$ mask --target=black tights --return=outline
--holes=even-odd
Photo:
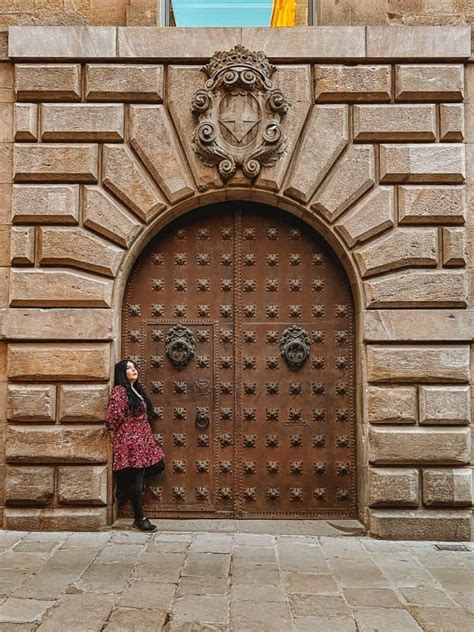
[[[145,468],[125,468],[115,472],[117,483],[118,496],[124,497],[128,497],[131,503],[133,509],[135,522],[139,522],[144,519],[143,511],[143,495],[144,479],[149,476],[160,473],[164,470],[165,467],[163,459],[156,464]]]

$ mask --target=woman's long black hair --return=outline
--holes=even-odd
[[[114,386],[122,386],[126,388],[128,397],[128,402],[129,410],[132,415],[136,415],[142,413],[142,402],[138,396],[133,391],[126,375],[127,365],[130,362],[136,366],[132,360],[120,360],[115,366],[114,373]],[[156,416],[153,406],[144,388],[138,379],[134,383],[134,389],[142,396],[145,403],[149,422],[151,422]]]

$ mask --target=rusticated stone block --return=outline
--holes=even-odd
[[[426,58],[430,60],[437,58],[444,60],[465,58],[470,56],[469,27],[447,26],[424,27],[398,26],[392,25],[388,26],[368,26],[366,30],[366,57],[387,59],[400,58],[409,60]]]
[[[94,101],[138,101],[161,102],[163,98],[163,66],[158,65],[124,64],[91,64],[86,66],[86,99]]]
[[[436,115],[436,107],[432,105],[391,105],[355,105],[353,109],[354,133],[354,140],[375,142],[382,141],[435,141],[437,132]]]
[[[367,379],[371,382],[422,382],[429,383],[438,382],[461,383],[469,381],[469,345],[436,346],[432,345],[406,346],[369,345],[367,349]]]
[[[14,185],[12,199],[12,223],[35,223],[48,224],[52,223],[71,224],[77,224],[79,211],[79,185]]]
[[[114,277],[120,264],[123,254],[123,250],[90,233],[82,228],[71,228],[49,227],[40,229],[40,238],[39,259],[41,264],[51,264],[71,266]]]
[[[9,266],[10,256],[11,227],[8,225],[0,225],[0,266],[3,267]]]
[[[423,469],[423,473],[422,477],[423,481],[423,504],[427,506],[452,507],[470,507],[472,504],[472,472],[470,468],[453,468],[433,469]]]
[[[6,267],[0,267],[0,307],[4,308],[8,306],[9,298],[9,276],[10,268]]]
[[[374,507],[381,506],[415,507],[418,506],[419,489],[419,474],[417,469],[411,468],[369,468],[368,482],[369,490],[369,506]]]
[[[40,509],[28,508],[6,508],[4,515],[4,528],[11,530],[42,531],[98,531],[105,528],[107,523],[107,519],[106,508],[92,507],[88,508],[61,507],[57,508],[46,508]]]
[[[38,137],[37,122],[38,115],[37,110],[38,109],[36,104],[24,103],[16,103],[14,112],[15,120],[15,130],[14,141],[36,141]]]
[[[193,194],[194,190],[191,180],[188,175],[186,166],[169,117],[164,107],[160,105],[130,105],[130,143],[145,164],[168,199],[174,203]]]
[[[355,256],[363,277],[400,268],[421,266],[426,267],[431,266],[436,267],[438,256],[438,233],[436,228],[408,229],[399,228],[393,230],[387,235],[357,249]]]
[[[84,226],[95,232],[108,238],[127,249],[134,240],[141,230],[142,226],[140,222],[100,187],[85,186],[83,192],[83,216]]]
[[[15,90],[19,101],[36,100],[79,101],[81,97],[81,71],[80,64],[16,64],[15,69]]]
[[[474,329],[474,310],[470,309],[465,310],[453,309],[381,309],[367,311],[364,320],[364,340],[371,342],[444,342],[449,341],[458,342],[471,340]],[[421,322],[424,327],[419,327]]]
[[[34,265],[35,240],[35,229],[32,227],[17,227],[19,226],[11,228],[11,236],[10,253],[12,265]]]
[[[14,136],[14,108],[13,104],[9,103],[4,103],[0,102],[0,143],[12,143]]]
[[[36,145],[24,143],[15,145],[14,154],[14,164],[15,182],[39,182],[43,181],[58,182],[66,181],[83,182],[96,182],[98,177],[98,145],[76,144],[59,145],[41,144]]]
[[[380,145],[380,172],[381,182],[388,183],[402,183],[407,182],[418,183],[460,183],[464,181],[466,175],[464,144],[444,144]]]
[[[109,389],[107,385],[89,385],[61,385],[59,388],[59,420],[62,422],[77,422],[94,421],[103,422],[107,405]]]
[[[116,28],[112,27],[98,26],[91,27],[87,26],[55,26],[51,27],[43,26],[19,26],[10,28],[9,39],[9,55],[13,58],[20,59],[41,58],[65,60],[76,59],[87,59],[114,58],[116,54]]]
[[[463,141],[464,137],[464,106],[461,104],[442,104],[439,106],[440,118],[440,140],[444,142],[449,141]]]
[[[8,347],[8,374],[11,380],[18,381],[50,381],[54,380],[73,381],[88,381],[92,380],[105,381],[110,378],[110,356],[108,344],[79,343],[73,344],[10,343]]]
[[[469,464],[471,449],[469,428],[463,428],[450,429],[444,428],[386,428],[371,426],[369,430],[369,463],[376,465],[460,465]]]
[[[410,65],[397,65],[395,69],[396,87],[396,99],[400,101],[431,101],[435,100],[448,101],[462,101],[464,89],[463,65],[437,65],[433,64],[425,65]]]
[[[466,215],[466,191],[464,186],[399,186],[398,193],[399,220],[401,224],[424,224],[441,223],[464,224]]]
[[[3,102],[10,102],[10,103],[15,101],[14,89],[14,68],[13,63],[0,63],[0,101]],[[1,50],[0,51],[0,57],[1,55]],[[0,37],[1,40],[1,34]],[[1,43],[0,48],[1,49]]]
[[[0,143],[0,183],[4,184],[12,182],[13,166],[13,143]]]
[[[369,530],[371,535],[382,539],[395,540],[464,541],[470,541],[471,523],[471,511],[458,511],[406,510],[369,510]]]
[[[328,102],[376,102],[389,101],[391,97],[391,71],[390,66],[361,65],[355,66],[331,65],[315,65],[315,101]]]
[[[368,386],[368,393],[367,409],[368,413],[368,421],[373,424],[412,424],[416,423],[417,417],[417,395],[415,386],[391,387],[382,387]]]
[[[321,189],[317,191],[310,207],[323,214],[329,221],[334,221],[353,203],[375,183],[374,161],[374,151],[372,146],[352,145],[338,161]]]
[[[443,250],[443,265],[447,267],[462,267],[466,265],[467,259],[467,253],[466,232],[464,228],[442,228]]]
[[[7,417],[10,421],[21,422],[55,422],[56,413],[56,387],[51,385],[40,385],[36,384],[24,385],[9,384],[7,391]]]
[[[56,309],[52,308],[44,309],[28,308],[10,308],[8,317],[3,324],[3,336],[8,340],[21,340],[42,341],[51,340],[100,341],[113,339],[113,310],[96,308],[90,309],[85,308],[77,309]]]
[[[45,141],[95,141],[110,142],[123,140],[124,132],[124,106],[120,104],[79,104],[75,105],[57,104],[41,104],[41,138]]]
[[[290,196],[305,203],[307,203],[346,145],[348,140],[348,108],[344,105],[337,105],[333,106],[314,106],[311,111],[292,170],[285,193]],[[307,169],[310,164],[312,169]]]
[[[103,145],[103,185],[113,193],[142,220],[148,222],[158,213],[165,208],[165,204],[156,188],[128,147],[116,145]]]
[[[9,426],[6,435],[6,459],[8,463],[52,463],[78,463],[106,463],[108,455],[106,436],[103,429],[92,426],[83,427],[75,426],[40,426],[34,427],[30,426]]]
[[[10,306],[15,307],[107,307],[111,307],[112,285],[111,281],[95,276],[70,270],[64,270],[12,269],[10,277]]]
[[[50,466],[37,466],[33,467],[17,466],[7,466],[5,474],[5,501],[9,504],[44,505],[51,501],[54,496],[54,467]]]
[[[359,243],[361,243],[394,225],[394,218],[395,214],[394,203],[394,192],[393,187],[377,187],[366,196],[348,212],[344,215],[340,221],[335,225],[335,229],[340,233],[347,244],[351,247]]]
[[[432,271],[409,271],[388,275],[380,279],[368,280],[364,283],[368,307],[382,307],[391,305],[399,307],[466,307],[468,294],[467,283],[467,278],[464,272],[434,270]]]
[[[468,385],[464,386],[433,386],[421,385],[419,393],[420,409],[420,424],[433,425],[460,425],[469,424],[471,419],[470,410],[470,390]]]
[[[75,504],[106,505],[107,501],[107,466],[67,466],[63,467],[58,467],[58,499],[61,504]]]

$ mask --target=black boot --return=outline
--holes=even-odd
[[[149,519],[145,517],[141,520],[134,520],[132,527],[134,529],[143,531],[148,532],[153,532],[157,530],[157,526],[151,523]]]

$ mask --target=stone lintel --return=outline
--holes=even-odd
[[[431,342],[454,341],[461,342],[474,340],[474,310],[424,309],[407,309],[387,310],[381,309],[379,310],[368,310],[364,317],[364,339],[368,342]]]

